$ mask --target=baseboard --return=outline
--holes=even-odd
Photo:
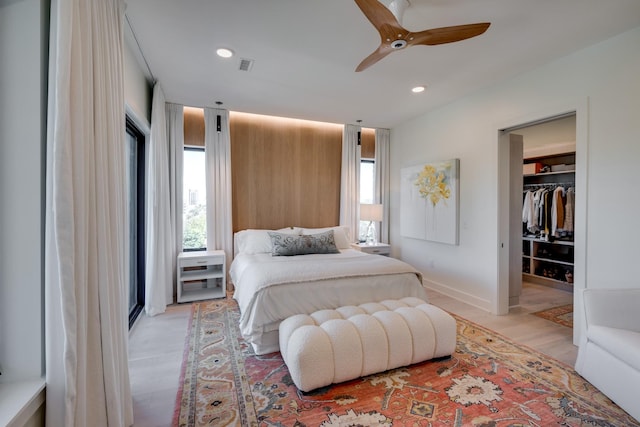
[[[459,290],[443,284],[433,281],[427,279],[423,279],[423,286],[428,289],[433,290],[440,293],[470,305],[481,309],[491,313],[491,309],[492,305],[490,301]]]

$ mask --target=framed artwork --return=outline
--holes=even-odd
[[[446,161],[422,164],[401,169],[401,236],[456,245],[458,244],[459,200],[459,159],[452,159]]]

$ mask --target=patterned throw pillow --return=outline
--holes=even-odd
[[[273,232],[268,233],[271,239],[272,245],[272,256],[287,256],[313,254],[318,254],[339,253],[335,243],[333,230],[325,232],[311,235],[296,235]]]

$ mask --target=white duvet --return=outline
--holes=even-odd
[[[235,288],[234,296],[240,307],[240,328],[243,335],[253,346],[256,353],[261,354],[278,351],[277,335],[279,323],[289,316],[302,313],[307,314],[318,310],[412,296],[426,300],[426,294],[422,285],[421,274],[411,266],[394,258],[366,254],[352,249],[346,249],[337,254],[323,254],[292,256],[273,256],[269,253],[240,254],[235,257],[230,269],[230,276]]]

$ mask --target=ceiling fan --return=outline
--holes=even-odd
[[[435,45],[456,42],[483,34],[489,27],[491,23],[482,23],[436,28],[415,32],[407,31],[400,23],[404,10],[408,4],[408,0],[393,0],[388,7],[378,0],[354,0],[364,14],[379,32],[381,39],[380,46],[360,63],[355,71],[359,72],[364,70],[390,54],[391,52],[415,45]]]

